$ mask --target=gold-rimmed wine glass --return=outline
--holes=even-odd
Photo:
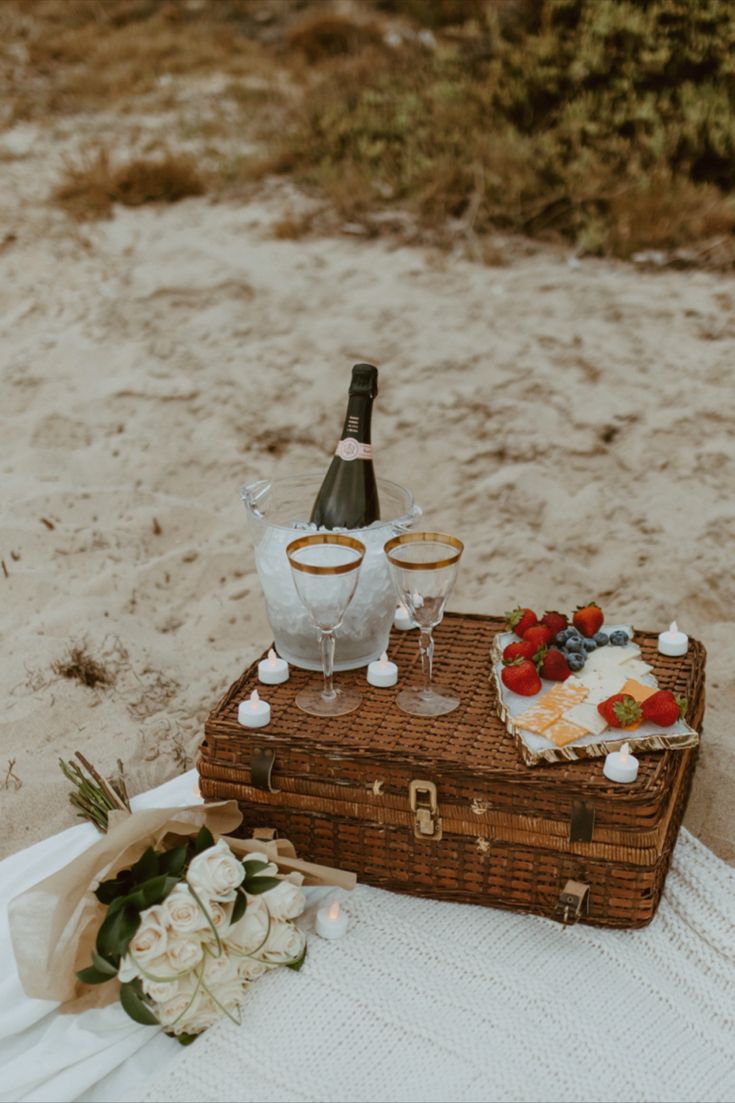
[[[422,686],[403,689],[396,698],[397,705],[406,713],[417,716],[437,716],[453,711],[460,703],[460,697],[450,689],[432,684],[433,640],[433,628],[441,621],[447,601],[455,581],[464,545],[459,539],[446,533],[434,532],[406,532],[388,541],[384,546],[392,579],[399,597],[420,629],[419,640],[422,671]]]
[[[295,697],[297,706],[309,714],[324,717],[340,716],[352,712],[360,705],[362,697],[356,690],[336,688],[333,683],[335,632],[339,628],[356,589],[360,569],[366,550],[362,542],[346,535],[331,533],[319,533],[296,539],[287,545],[286,552],[297,593],[312,623],[319,630],[321,655],[324,680],[323,689],[308,688]]]

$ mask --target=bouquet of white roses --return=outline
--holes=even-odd
[[[306,906],[299,872],[278,878],[276,865],[268,862],[266,855],[254,851],[240,860],[222,838],[216,843],[205,825],[195,838],[167,850],[147,849],[135,864],[96,886],[95,896],[108,909],[92,951],[92,965],[76,973],[82,983],[98,985],[118,977],[122,1007],[138,1023],[161,1025],[185,1045],[224,1014],[236,1021],[247,986],[270,969],[280,967],[299,969],[306,954],[305,936],[292,922]]]

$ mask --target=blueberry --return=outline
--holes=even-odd
[[[607,633],[601,631],[596,633],[593,638],[597,646],[600,647],[607,645],[608,641],[608,637]]]
[[[570,669],[574,672],[581,670],[585,664],[585,658],[583,654],[576,652],[572,652],[567,657],[567,662]]]
[[[609,643],[614,646],[624,646],[628,644],[630,637],[624,630],[614,630],[609,637]]]
[[[597,647],[597,644],[594,638],[585,638],[583,641],[583,647],[585,651],[590,652],[594,651]]]
[[[554,642],[560,646],[563,646],[567,638],[565,632],[561,631],[554,637]]]
[[[565,647],[568,652],[581,652],[583,649],[583,643],[581,639],[582,638],[572,637],[567,640]]]

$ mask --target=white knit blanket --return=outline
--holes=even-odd
[[[615,932],[580,926],[566,929],[544,919],[471,906],[432,902],[360,887],[345,902],[353,920],[347,937],[334,943],[311,937],[307,962],[300,974],[279,970],[252,985],[240,1029],[225,1021],[209,1031],[151,1081],[141,1099],[148,1101],[324,1101],[450,1101],[479,1100],[732,1101],[735,1094],[735,873],[686,832],[682,832],[658,916],[649,928],[635,932]]]

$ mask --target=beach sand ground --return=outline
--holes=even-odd
[[[734,395],[735,277],[702,271],[640,271],[628,264],[574,258],[558,247],[510,248],[508,264],[490,268],[425,249],[344,237],[296,242],[273,240],[271,229],[289,202],[282,186],[244,204],[188,200],[166,209],[118,209],[113,220],[79,228],[44,202],[57,166],[31,126],[17,126],[0,138],[4,185],[0,201],[0,342],[3,500],[0,530],[3,717],[0,726],[1,851],[11,852],[74,822],[56,760],[79,749],[105,771],[122,757],[134,792],[191,765],[208,709],[270,637],[237,490],[250,479],[325,468],[340,428],[349,369],[359,359],[378,363],[382,375],[373,433],[377,471],[411,486],[430,523],[461,535],[467,547],[452,607],[496,613],[519,603],[565,609],[596,597],[614,619],[657,631],[674,619],[709,648],[706,735],[686,824],[721,856],[735,862],[734,603],[735,475]],[[51,665],[81,640],[116,676],[111,687],[93,689],[54,675]]]

